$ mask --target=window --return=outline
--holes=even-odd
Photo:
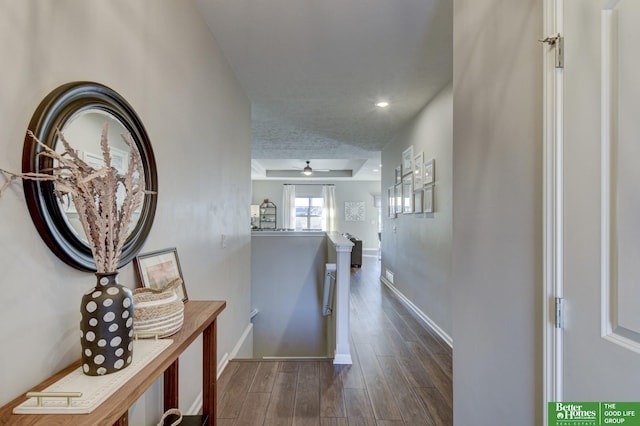
[[[296,213],[296,230],[322,230],[322,220],[323,198],[319,197],[296,197],[295,201]]]

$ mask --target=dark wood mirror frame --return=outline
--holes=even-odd
[[[130,133],[134,140],[142,158],[147,189],[157,194],[157,177],[155,161],[149,138],[141,121],[133,109],[124,98],[110,88],[94,82],[72,82],[59,87],[46,96],[36,110],[28,127],[41,142],[54,149],[58,138],[56,133],[57,129],[63,129],[67,121],[80,111],[91,109],[100,110],[115,116]],[[86,271],[96,271],[95,264],[88,244],[79,238],[69,225],[61,210],[51,182],[41,182],[24,179],[23,183],[26,201],[33,221],[41,236],[50,249],[63,261],[74,268]],[[156,210],[157,195],[147,195],[144,200],[140,217],[124,245],[119,265],[121,267],[130,262],[137,255],[150,231]],[[51,167],[51,159],[37,155],[42,148],[27,135],[24,142],[22,168],[23,173],[34,172],[38,173]]]

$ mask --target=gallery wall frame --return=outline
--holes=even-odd
[[[413,195],[414,199],[414,213],[423,213],[424,209],[423,197],[424,195],[424,189],[420,188],[421,189],[415,190]]]
[[[403,214],[411,214],[414,212],[413,199],[413,173],[409,173],[403,177],[402,189],[403,199],[402,203],[403,205]]]
[[[403,151],[402,156],[402,177],[410,173],[413,173],[414,152],[413,145]]]
[[[424,213],[434,213],[435,206],[434,205],[434,187],[435,186],[432,185],[425,187],[424,192],[424,197],[423,195],[424,200],[423,202],[424,207],[423,209]]]
[[[414,177],[414,189],[420,189],[423,187],[424,175],[424,153],[422,152],[415,156],[414,161],[414,167],[413,171]]]
[[[394,185],[394,210],[396,215],[401,213],[403,212],[402,191],[402,183],[401,183]]]
[[[435,182],[435,158],[434,160],[433,158],[424,163],[424,178],[423,182],[425,186],[432,184]]]
[[[392,186],[388,188],[387,193],[387,195],[388,217],[392,218],[396,218],[395,205],[395,191],[394,186]]]
[[[389,218],[397,218],[399,214],[432,214],[435,210],[435,196],[436,170],[435,157],[425,161],[425,153],[421,152],[414,155],[414,146],[412,145],[402,151],[401,165],[395,167],[394,174],[394,185],[389,187],[387,191],[388,214]]]

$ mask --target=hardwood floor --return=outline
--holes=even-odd
[[[353,366],[335,366],[329,361],[288,361],[235,360],[230,362],[218,381],[218,426],[292,425],[343,426],[365,425],[369,426],[416,425],[448,426],[453,424],[452,398],[452,350],[418,319],[379,281],[380,264],[376,257],[364,257],[362,268],[352,270],[351,283],[351,334]]]

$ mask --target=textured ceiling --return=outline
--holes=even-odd
[[[211,30],[252,104],[252,157],[260,170],[260,161],[290,159],[301,160],[330,159],[370,160],[360,171],[368,170],[378,165],[381,150],[399,128],[409,120],[452,78],[452,0],[196,0]],[[385,109],[378,109],[374,103],[386,99],[391,105]]]

